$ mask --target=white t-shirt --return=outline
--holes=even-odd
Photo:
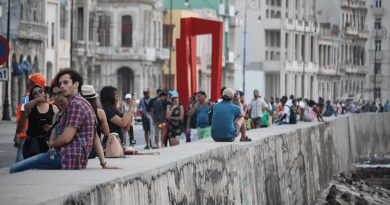
[[[285,105],[284,107],[283,114],[287,114],[286,118],[283,120],[287,123],[289,123],[290,112],[290,108],[293,106],[292,101],[293,100],[288,100]]]
[[[305,109],[306,107],[306,105],[304,101],[300,101],[299,103],[299,107]]]
[[[259,98],[256,100],[252,99],[248,105],[248,107],[251,111],[251,118],[254,119],[252,118],[262,117],[262,108],[267,106],[267,105],[263,99]]]

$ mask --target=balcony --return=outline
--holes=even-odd
[[[294,30],[295,26],[295,21],[292,19],[285,19],[285,29],[288,30]]]
[[[165,60],[169,59],[169,49],[165,48],[159,48],[161,49],[157,49],[156,52],[156,59],[161,60]]]
[[[29,39],[34,40],[43,41],[47,40],[48,36],[48,27],[44,24],[39,23],[35,22],[20,21],[19,25],[19,29],[18,38],[25,39]]]
[[[373,34],[371,35],[373,38],[382,39],[384,37],[385,31],[382,29],[374,29],[374,31],[373,29],[371,33]]]
[[[80,55],[81,56],[85,54],[85,41],[77,41],[73,43],[73,49],[72,47],[73,52],[77,55]]]
[[[269,30],[280,30],[281,28],[281,19],[277,18],[269,18],[264,20],[264,29]]]
[[[354,27],[348,27],[343,29],[345,34],[348,35],[358,35],[358,29]]]
[[[332,33],[332,29],[328,28],[321,28],[320,32],[319,33],[320,36],[323,37],[334,37],[334,34]]]
[[[341,0],[341,7],[344,8],[360,9],[364,9],[365,7],[366,2],[365,1],[357,0],[353,1],[347,0]]]
[[[364,26],[363,28],[359,29],[359,38],[361,38],[368,39],[369,37],[369,33],[368,26]]]
[[[381,74],[376,74],[376,80],[375,78],[376,83],[382,83],[383,79],[383,75]],[[370,74],[370,78],[371,82],[375,83],[374,82],[375,75],[374,74]]]
[[[367,66],[357,66],[357,72],[361,74],[368,74],[369,72],[369,67]]]
[[[131,47],[99,47],[97,51],[99,55],[100,55],[104,58],[106,58],[114,60],[138,60],[155,61],[158,55],[159,56],[161,60],[162,59],[166,58],[166,55],[169,56],[169,50],[165,48],[163,52],[161,49],[160,51],[155,49],[156,48],[140,47],[135,47],[137,48]]]
[[[234,28],[235,27],[243,27],[244,22],[241,16],[237,16],[233,17],[229,17],[229,26]]]
[[[383,59],[383,52],[381,51],[376,51],[378,52],[372,51],[370,53],[370,58],[372,61],[381,62]],[[375,59],[375,52],[376,54],[376,60]]]
[[[384,8],[382,7],[373,7],[372,10],[372,14],[376,17],[380,17],[384,15]]]

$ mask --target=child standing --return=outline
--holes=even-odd
[[[250,129],[254,128],[254,124],[250,117],[249,111],[248,111],[245,116],[246,125],[246,129],[248,130],[252,130]]]
[[[262,108],[263,114],[262,112],[263,116],[261,119],[261,128],[265,128],[269,127],[269,120],[270,114],[265,108],[265,107]]]

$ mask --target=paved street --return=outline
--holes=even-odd
[[[16,125],[13,123],[8,123],[0,122],[0,169],[2,168],[9,167],[14,163],[16,156],[16,151],[17,149],[13,147],[13,139]],[[145,146],[144,132],[143,132],[141,124],[134,126],[134,133],[137,144],[136,144],[135,148],[142,151],[147,151],[143,149]],[[127,138],[126,145],[129,146],[128,136]],[[185,141],[181,141],[182,144]],[[154,150],[152,151],[157,151],[159,150]],[[149,150],[150,153],[152,150]]]

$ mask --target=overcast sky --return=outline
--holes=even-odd
[[[318,21],[322,23],[330,22],[332,25],[335,24],[339,25],[340,23],[340,19],[341,5],[340,0],[318,0],[318,10],[319,12],[318,17]],[[322,10],[322,14],[321,16],[321,12]]]

